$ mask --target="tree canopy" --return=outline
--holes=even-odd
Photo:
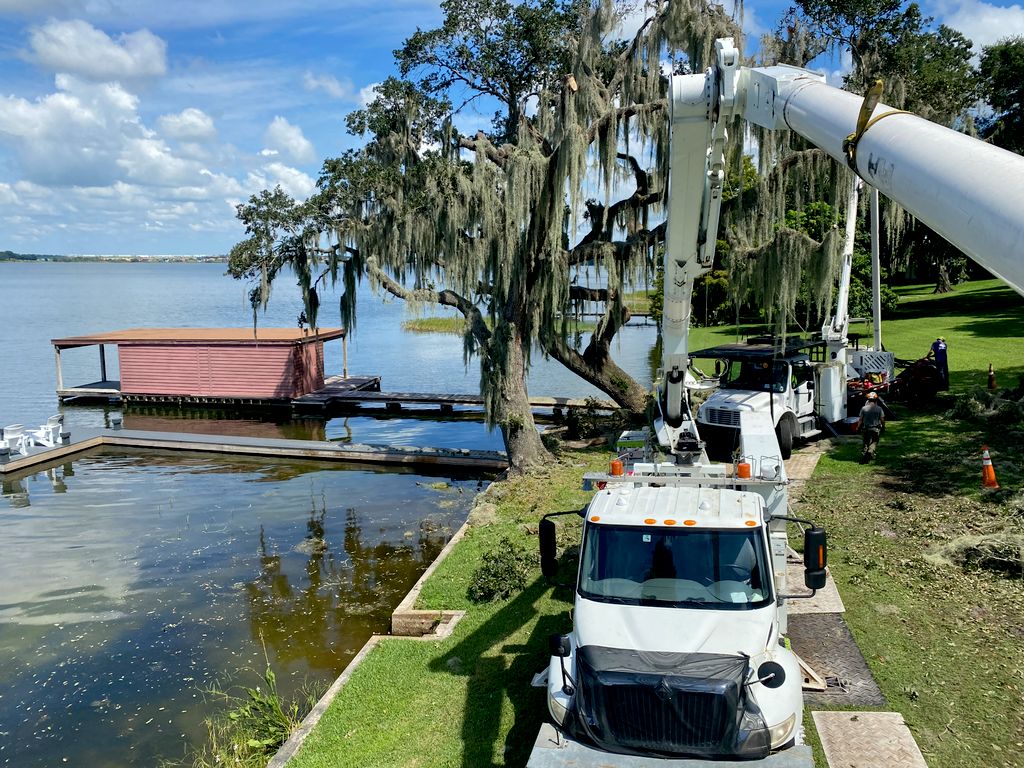
[[[598,1],[595,6],[574,0],[443,0],[444,21],[436,30],[418,30],[394,52],[397,74],[376,87],[373,102],[347,116],[346,128],[364,144],[324,162],[313,196],[294,201],[279,189],[265,191],[237,208],[247,234],[229,255],[232,275],[254,279],[253,307],[269,301],[271,285],[284,268],[293,271],[303,291],[305,317],[315,326],[324,285],[341,285],[340,319],[349,329],[356,326],[356,286],[361,280],[414,306],[445,305],[465,316],[464,355],[479,357],[487,424],[501,428],[514,470],[525,469],[545,458],[528,403],[525,380],[535,348],[555,359],[635,413],[642,413],[650,395],[612,359],[612,340],[629,317],[622,291],[653,279],[665,233],[663,212],[668,190],[667,69],[698,72],[708,65],[715,38],[740,35],[737,24],[718,4],[703,0]],[[802,294],[822,303],[834,279],[839,251],[835,229],[808,226],[809,205],[819,201],[841,211],[849,190],[850,173],[798,139],[757,133],[758,165],[744,159],[742,130],[733,130],[729,152],[731,177],[722,222],[730,288],[739,298],[748,295],[784,324]],[[848,48],[855,64],[846,82],[854,90],[878,75],[887,78],[890,102],[955,125],[975,96],[970,44],[963,36],[922,16],[918,6],[894,0],[799,0],[773,39],[762,46],[762,58],[802,64],[828,48]],[[597,327],[585,343],[578,342],[577,319],[583,310],[599,312]],[[623,16],[643,12],[643,20],[630,38],[620,33]],[[802,212],[803,221],[785,219],[789,211]]]
[[[355,283],[366,276],[374,286],[414,304],[436,303],[457,308],[466,318],[464,354],[479,356],[487,421],[502,430],[513,468],[524,468],[545,456],[528,407],[525,377],[535,345],[639,414],[645,408],[648,393],[614,363],[609,346],[629,314],[622,301],[623,286],[643,281],[651,272],[656,247],[664,236],[664,225],[655,223],[666,196],[668,131],[662,58],[675,52],[696,69],[706,65],[714,39],[739,31],[720,7],[695,0],[648,3],[650,15],[630,40],[615,35],[622,9],[604,1],[594,8],[556,1],[446,0],[442,28],[415,33],[395,55],[401,75],[378,86],[375,101],[348,117],[348,128],[366,144],[325,162],[315,195],[305,202],[291,200],[278,190],[261,194],[238,208],[248,236],[231,251],[231,273],[260,280],[252,299],[266,302],[273,278],[287,265],[300,277],[310,322],[316,323],[319,287],[324,281],[343,283],[341,320],[350,327],[355,321]],[[582,350],[573,343],[576,314],[595,302],[604,309],[589,342]],[[497,111],[489,127],[463,133],[470,103],[493,105]]]
[[[982,92],[985,99],[994,112],[993,118],[985,126],[984,134],[997,145],[1019,154],[1024,153],[1024,37],[1018,36],[1005,39],[996,44],[984,48],[980,58],[980,77]]]

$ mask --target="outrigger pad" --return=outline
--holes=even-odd
[[[577,688],[572,715],[566,725],[571,734],[609,752],[643,755],[751,758],[766,757],[770,751],[770,735],[757,703],[748,697],[744,682],[749,678],[749,659],[743,655],[666,653],[584,646],[576,654]]]

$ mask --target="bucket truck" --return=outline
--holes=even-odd
[[[825,532],[787,515],[787,479],[772,421],[760,412],[739,413],[740,460],[732,470],[708,461],[688,395],[699,383],[691,371],[688,336],[692,282],[712,267],[722,189],[726,124],[736,116],[766,128],[795,130],[1022,292],[1024,284],[1024,217],[1024,159],[908,114],[828,86],[819,74],[787,66],[744,68],[731,38],[716,42],[714,66],[702,74],[672,77],[670,98],[671,118],[670,190],[665,261],[664,353],[654,434],[671,461],[652,459],[634,447],[631,466],[614,460],[608,473],[586,477],[599,489],[584,511],[579,569],[571,583],[574,595],[572,631],[551,637],[551,657],[544,681],[552,723],[542,728],[528,766],[644,765],[675,758],[748,759],[779,765],[813,765],[808,748],[801,746],[802,698],[798,661],[785,641],[787,601],[795,589],[785,584],[786,523],[804,525],[805,588],[816,590],[825,584]],[[541,567],[549,581],[559,578],[554,521],[551,514],[540,522]]]
[[[767,414],[774,426],[782,458],[789,459],[796,440],[806,439],[820,434],[819,422],[837,423],[847,418],[848,381],[889,381],[894,377],[894,354],[881,350],[880,336],[874,348],[849,347],[849,301],[858,197],[862,182],[855,176],[847,204],[845,236],[835,311],[821,326],[820,340],[810,341],[798,338],[783,340],[770,337],[754,337],[745,343],[727,344],[693,352],[691,358],[715,358],[719,386],[698,408],[696,420],[710,452],[717,457],[728,458],[739,445],[740,413],[749,411]],[[876,299],[876,327],[880,331],[879,309]]]

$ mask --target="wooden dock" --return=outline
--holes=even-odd
[[[308,460],[430,467],[437,469],[465,469],[486,472],[501,472],[508,468],[507,457],[504,452],[496,451],[338,443],[334,442],[168,432],[121,430],[83,430],[75,439],[52,448],[35,448],[27,455],[17,454],[0,458],[0,477],[60,463],[75,455],[97,447],[113,447],[135,449],[153,449],[270,457],[286,460]]]
[[[483,398],[477,394],[414,393],[384,392],[365,389],[331,390],[325,389],[294,399],[293,404],[296,410],[303,410],[356,409],[364,405],[383,406],[386,411],[396,412],[410,406],[424,406],[438,409],[442,413],[451,413],[455,407],[483,408]],[[593,408],[604,411],[614,411],[620,407],[613,401],[593,398],[575,398],[536,396],[529,399],[532,408],[559,410]]]
[[[296,398],[284,397],[266,397],[196,394],[143,394],[122,392],[119,380],[105,380],[72,387],[58,388],[57,393],[59,400],[66,402],[88,402],[101,401],[111,403],[188,405],[235,407],[306,408],[306,398],[313,398],[315,403],[342,394],[365,390],[380,390],[380,376],[333,376],[326,379],[324,387],[313,392]]]

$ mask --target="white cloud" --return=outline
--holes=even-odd
[[[118,166],[125,170],[125,179],[150,186],[166,186],[171,187],[194,183],[198,180],[201,167],[197,162],[175,156],[162,140],[151,138],[135,138],[127,141],[124,145],[117,161]]]
[[[342,100],[349,100],[353,97],[354,87],[350,80],[340,81],[332,75],[315,76],[311,71],[306,71],[303,76],[303,83],[306,90],[311,91],[322,91],[332,98]]]
[[[837,88],[842,88],[844,84],[844,78],[853,71],[853,66],[852,53],[847,49],[843,49],[840,54],[839,66],[837,69],[822,72],[826,77],[827,82]]]
[[[265,131],[264,139],[269,149],[276,150],[290,157],[298,163],[312,163],[316,158],[315,149],[299,127],[291,124],[287,119],[281,116],[276,116]]]
[[[63,74],[56,77],[57,92],[39,98],[32,102],[12,96],[0,98],[0,142],[6,140],[14,146],[25,178],[36,183],[60,186],[92,186],[112,183],[117,177],[115,162],[126,137],[138,137],[146,135],[137,115],[138,99],[115,83],[93,85]]]
[[[265,189],[272,189],[276,186],[280,186],[284,192],[297,200],[306,200],[315,190],[315,183],[310,176],[296,169],[282,163],[272,162],[255,171],[249,173],[245,184],[248,193],[255,193]]]
[[[162,133],[168,137],[180,141],[189,141],[200,142],[212,140],[216,135],[216,129],[212,118],[200,109],[190,107],[177,114],[164,115],[158,118],[158,125]]]
[[[11,185],[4,183],[0,183],[0,205],[12,206],[18,204],[18,197]]]
[[[363,106],[367,106],[377,98],[376,88],[382,84],[378,82],[376,83],[372,83],[364,87],[359,90],[358,99],[359,103]]]
[[[29,35],[31,51],[29,58],[39,65],[55,73],[70,73],[93,81],[130,80],[163,76],[167,69],[165,42],[145,29],[135,32],[122,34],[115,40],[102,31],[81,20],[61,21],[51,20],[42,26],[33,28]]]
[[[928,8],[939,21],[961,32],[974,43],[975,51],[980,53],[981,48],[1009,37],[1024,35],[1024,8],[1018,4],[1003,6],[996,5],[977,0],[938,0]]]

